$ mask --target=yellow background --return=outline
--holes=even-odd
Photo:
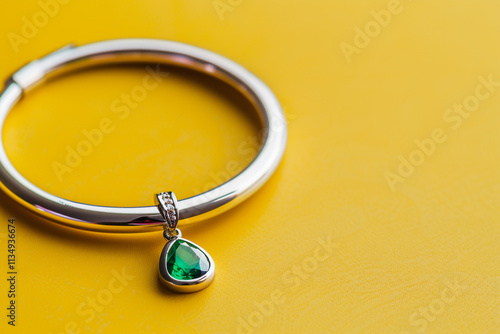
[[[212,50],[238,62],[264,80],[278,96],[287,113],[289,136],[287,152],[279,170],[256,195],[224,215],[183,229],[184,236],[205,248],[217,263],[216,281],[203,292],[187,295],[171,294],[159,286],[156,274],[158,258],[164,243],[160,233],[137,235],[105,235],[68,229],[40,219],[0,193],[0,304],[2,333],[70,333],[73,327],[83,333],[195,333],[222,332],[305,333],[495,333],[500,327],[499,210],[500,86],[455,129],[443,118],[449,108],[473,95],[481,77],[500,81],[500,5],[499,1],[402,0],[390,22],[377,32],[373,14],[392,6],[392,1],[211,1],[67,1],[44,23],[38,1],[3,1],[0,17],[0,77],[6,78],[23,64],[72,42],[79,44],[114,38],[143,37],[180,41]],[[39,187],[68,199],[106,205],[150,205],[155,192],[173,190],[180,199],[192,195],[227,174],[230,160],[241,167],[252,158],[251,150],[243,154],[238,146],[253,147],[258,128],[240,98],[210,80],[175,69],[122,121],[110,110],[112,102],[141,83],[147,71],[141,65],[94,69],[69,75],[38,88],[14,108],[5,125],[4,138],[9,156],[21,173]],[[75,147],[84,137],[81,131],[94,129],[104,117],[113,119],[114,130],[60,182],[51,164],[64,161],[66,146]],[[17,220],[18,303],[16,328],[7,325],[6,220],[13,217]],[[416,140],[430,139],[434,129],[441,129],[447,138],[391,190],[385,173],[398,173],[399,157],[418,157]],[[122,290],[113,293],[92,319],[77,310],[88,299],[106,295],[115,273],[124,271],[130,276]],[[356,27],[363,29],[372,27],[370,41],[347,58],[341,48],[347,44],[355,46]],[[22,36],[22,27],[36,16],[40,27],[19,45],[10,43],[13,35]],[[225,12],[219,14],[213,5],[225,4]],[[323,243],[333,243],[326,253]]]

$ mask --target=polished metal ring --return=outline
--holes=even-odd
[[[48,78],[77,69],[99,64],[141,62],[166,64],[191,69],[216,78],[227,83],[242,94],[250,101],[260,117],[263,128],[263,143],[255,159],[239,174],[225,183],[201,194],[178,201],[179,225],[199,221],[213,216],[229,209],[246,199],[265,183],[279,165],[285,150],[287,138],[287,126],[285,117],[279,102],[267,85],[243,67],[228,59],[212,52],[186,44],[162,40],[144,39],[120,39],[94,43],[82,46],[68,46],[26,65],[12,75],[7,81],[0,98],[0,187],[10,196],[27,208],[46,218],[68,226],[87,230],[109,232],[145,232],[164,228],[166,219],[156,206],[136,207],[121,207],[99,206],[71,201],[50,194],[34,185],[18,172],[7,157],[2,136],[3,126],[8,113],[24,94]]]

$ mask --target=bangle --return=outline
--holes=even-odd
[[[7,81],[0,98],[0,188],[22,206],[48,219],[73,228],[101,232],[124,233],[147,232],[162,229],[167,243],[160,255],[159,280],[167,287],[178,292],[193,292],[203,289],[211,283],[214,277],[214,262],[208,253],[196,244],[183,238],[177,226],[203,220],[228,210],[246,199],[265,183],[279,165],[285,150],[287,137],[287,125],[281,106],[271,90],[259,79],[243,67],[228,59],[212,52],[186,44],[162,40],[142,39],[121,39],[95,43],[77,47],[72,45],[65,47],[42,58],[31,62],[13,74]],[[163,192],[154,196],[155,205],[144,207],[121,207],[99,206],[71,201],[50,194],[32,184],[15,169],[6,154],[2,138],[3,125],[9,112],[24,94],[48,78],[77,69],[104,63],[127,63],[131,62],[158,63],[184,67],[200,72],[226,82],[251,102],[260,117],[263,127],[263,143],[254,160],[240,173],[225,183],[201,194],[177,201],[174,192]]]

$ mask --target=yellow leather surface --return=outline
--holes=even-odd
[[[236,208],[213,219],[183,229],[184,236],[208,250],[218,266],[214,283],[202,292],[186,295],[171,294],[158,285],[157,272],[158,258],[164,244],[161,233],[137,235],[105,235],[68,229],[39,218],[0,193],[0,333],[393,333],[499,333],[500,324],[499,209],[500,43],[500,2],[493,0],[469,1],[440,0],[290,1],[239,0],[169,1],[24,0],[3,2],[0,17],[0,77],[5,79],[21,65],[73,42],[77,44],[122,37],[146,37],[180,41],[213,50],[243,65],[265,81],[277,95],[288,114],[289,138],[286,155],[278,171],[260,191]],[[244,111],[249,107],[221,84],[170,68],[159,84],[125,112],[116,112],[116,101],[142,83],[148,70],[141,65],[93,69],[66,76],[35,89],[16,106],[6,121],[3,137],[9,156],[19,171],[37,186],[67,199],[105,205],[150,205],[155,192],[173,190],[179,199],[191,196],[236,172],[227,162],[241,168],[251,160],[258,144],[256,121]],[[16,219],[16,327],[8,325],[7,223],[10,218]],[[85,138],[84,132],[99,128],[103,119],[109,119],[104,137],[73,169],[58,176],[53,162],[63,163],[69,149],[75,149]]]

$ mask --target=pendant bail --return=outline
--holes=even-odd
[[[164,229],[163,235],[166,241],[170,241],[174,239],[178,239],[182,238],[182,232],[177,228],[173,231],[167,228]]]
[[[170,238],[177,237],[178,233],[177,225],[179,220],[179,213],[176,196],[173,192],[164,192],[155,195],[155,204],[163,218],[165,219],[166,223],[164,226],[165,230],[165,238]]]

